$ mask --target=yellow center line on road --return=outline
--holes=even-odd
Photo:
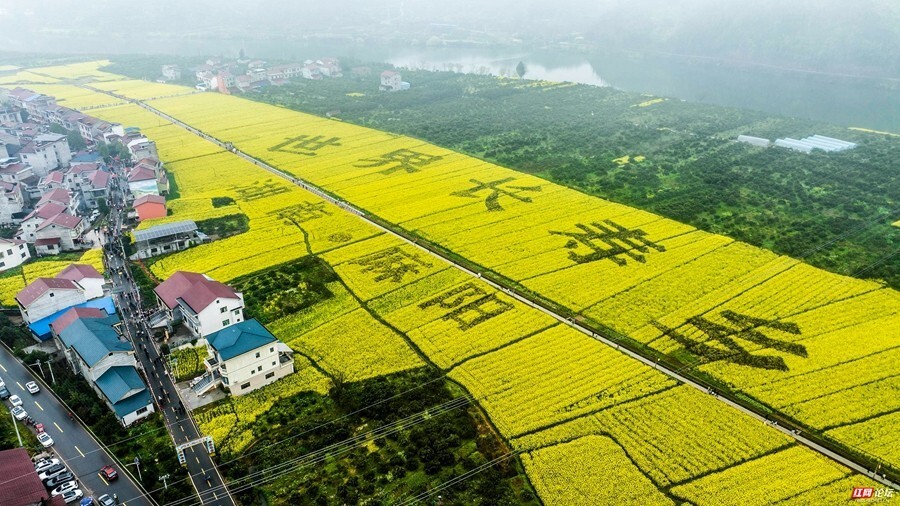
[[[35,405],[40,409],[42,410],[40,411],[44,411],[44,408],[36,401],[34,401]]]
[[[199,458],[197,457],[195,457],[195,461],[196,460],[199,465],[200,463]]]
[[[54,426],[62,433],[64,432],[62,428],[55,422],[54,421]]]
[[[75,445],[74,447],[78,452],[81,456],[83,458],[85,457],[84,453]]]

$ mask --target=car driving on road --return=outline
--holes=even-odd
[[[14,394],[9,397],[9,401],[10,403],[13,407],[17,407],[22,406],[23,402],[21,398],[17,395]]]
[[[98,502],[100,506],[112,506],[115,504],[115,500],[110,496],[107,494],[103,494],[98,498]]]
[[[33,381],[26,383],[25,388],[32,394],[37,394],[40,390],[40,389],[37,383]]]
[[[107,465],[100,469],[100,475],[108,482],[115,481],[118,477],[117,471],[110,465]]]
[[[18,407],[14,407],[11,411],[16,420],[21,420],[25,419],[28,415],[27,411],[23,408],[20,406],[16,406]]]
[[[54,442],[51,436],[45,432],[38,432],[37,437],[38,441],[46,448],[53,446]]]

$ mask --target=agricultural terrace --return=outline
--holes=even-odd
[[[268,387],[195,414],[203,430],[214,437],[225,455],[240,453],[252,444],[257,420],[303,391],[323,393],[336,381],[360,381],[433,364],[466,389],[523,462],[536,489],[546,504],[572,503],[572,493],[559,486],[562,480],[586,479],[580,502],[596,503],[615,494],[620,484],[594,475],[615,469],[615,475],[634,480],[649,501],[702,503],[723,495],[769,500],[755,494],[760,465],[787,503],[805,504],[804,492],[848,478],[850,471],[797,444],[779,432],[740,413],[579,332],[558,323],[429,254],[215,146],[130,105],[94,111],[102,117],[172,134],[158,149],[180,190],[169,219],[202,219],[223,212],[212,203],[230,200],[249,220],[248,232],[157,259],[149,268],[162,279],[178,269],[203,271],[222,281],[237,280],[315,255],[337,276],[312,280],[288,270],[245,285],[251,290],[272,290],[296,303],[291,314],[278,314],[257,303],[270,329],[296,351],[297,374]],[[587,308],[676,272],[705,256],[728,252],[732,262],[747,262],[744,255],[762,255],[737,276],[785,263],[757,286],[801,264],[767,257],[765,253],[638,211],[595,199],[423,143],[214,94],[198,94],[150,102],[281,167],[301,175],[438,243],[463,247],[460,251],[498,269],[540,257],[519,279],[525,284],[553,275],[578,279],[567,296]],[[777,307],[709,306],[689,323],[729,328],[749,322],[783,343],[761,352],[747,344],[751,356],[783,358],[785,367],[763,368],[715,360],[703,366],[734,381],[781,379],[785,384],[766,395],[782,395],[789,407],[800,403],[789,378],[835,367],[868,346],[890,356],[890,339],[859,339],[859,348],[841,346],[842,360],[815,331],[815,319],[799,317],[842,301],[815,288],[829,279],[813,269],[809,296],[792,298],[789,287]],[[725,295],[714,274],[685,288],[673,277],[667,293],[694,290],[688,300]],[[867,294],[890,309],[893,293],[865,283],[843,297],[848,303]],[[811,381],[802,401],[842,391],[833,381],[840,378],[846,388],[859,378],[847,374],[823,385]],[[680,307],[663,303],[649,316],[627,315],[635,332]],[[695,335],[686,328],[674,327],[646,340],[651,345],[669,335]],[[289,284],[295,282],[298,290],[314,284],[317,295],[306,305]],[[603,451],[604,460],[581,466],[589,453]],[[832,325],[835,343],[851,335]],[[874,384],[892,381],[873,370]],[[517,248],[501,231],[520,237]],[[750,331],[741,331],[758,342],[769,343]],[[868,483],[864,477],[852,476],[855,486]],[[892,452],[895,444],[871,449]],[[871,317],[872,305],[859,308]]]

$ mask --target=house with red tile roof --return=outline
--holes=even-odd
[[[0,504],[7,506],[66,506],[61,495],[51,498],[51,495],[44,486],[35,469],[34,464],[26,448],[14,448],[0,451],[0,476],[9,478],[0,481]]]
[[[66,279],[77,282],[84,290],[86,299],[90,300],[104,296],[104,285],[106,282],[104,276],[98,272],[94,266],[85,264],[76,264],[72,263],[55,277],[59,279]]]
[[[204,337],[243,320],[243,295],[232,288],[202,274],[182,271],[177,271],[154,289],[159,309],[166,313],[170,325],[182,321],[192,334],[198,337]]]
[[[49,325],[54,336],[56,336],[77,319],[94,318],[105,318],[110,316],[103,308],[83,307],[71,307]]]
[[[139,165],[131,169],[127,175],[127,179],[129,192],[133,199],[145,195],[159,195],[160,193],[157,181],[158,177],[154,170],[144,166]]]
[[[138,216],[138,221],[144,221],[144,220],[164,217],[167,215],[166,200],[164,197],[156,195],[145,195],[135,199],[133,206]]]
[[[85,221],[78,217],[62,212],[46,220],[37,227],[34,233],[35,241],[43,239],[58,239],[61,251],[76,250],[76,242],[85,230]]]
[[[68,279],[52,278],[38,278],[16,294],[15,299],[23,319],[27,323],[32,323],[67,308],[87,301],[83,288],[76,282]]]
[[[45,221],[67,210],[66,206],[55,202],[49,202],[34,210],[23,218],[21,223],[19,232],[16,237],[29,243],[33,243],[36,239],[34,234],[38,227]]]

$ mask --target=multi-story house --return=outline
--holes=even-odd
[[[243,320],[243,295],[229,287],[202,274],[182,271],[177,271],[154,289],[159,309],[163,312],[170,323],[182,321],[192,334],[198,337],[204,337]]]
[[[56,279],[67,279],[76,282],[83,290],[87,300],[99,298],[104,296],[104,286],[106,282],[104,277],[92,265],[82,264],[71,264],[56,275]]]
[[[13,239],[4,239],[0,238],[0,271],[4,271],[18,266],[28,261],[31,257],[29,249],[24,241]]]
[[[72,155],[65,135],[50,133],[37,135],[16,154],[22,162],[31,166],[35,174],[40,177],[47,175],[52,170],[67,167],[72,159]]]
[[[56,215],[40,224],[34,232],[36,251],[40,254],[56,254],[62,251],[68,251],[78,249],[75,244],[79,242],[85,227],[85,221],[78,217],[64,212]]]
[[[277,339],[260,323],[255,319],[250,319],[226,327],[206,337],[208,357],[205,361],[207,372],[193,381],[192,388],[195,393],[202,395],[220,384],[233,395],[242,395],[274,382],[294,372],[293,353],[289,347]]]
[[[15,297],[21,316],[26,323],[30,324],[67,308],[87,302],[83,288],[73,281],[68,279],[48,278],[37,278],[23,289],[17,293]]]
[[[25,207],[25,196],[22,190],[22,185],[18,183],[12,183],[4,181],[0,181],[0,225],[12,225],[21,222],[24,217],[23,211]]]
[[[122,425],[127,426],[154,413],[154,408],[152,396],[137,371],[133,346],[120,333],[120,319],[114,315],[107,316],[104,311],[91,308],[72,308],[49,325],[58,347],[63,351],[73,370],[87,380],[98,395],[116,415]]]

